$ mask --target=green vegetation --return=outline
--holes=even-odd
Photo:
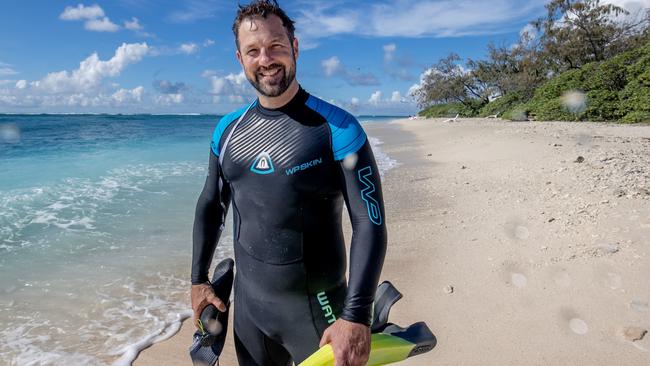
[[[590,63],[578,69],[567,71],[553,78],[538,88],[535,92],[533,98],[526,102],[509,108],[510,113],[515,109],[523,110],[527,115],[532,116],[537,120],[578,120],[601,121],[650,122],[650,82],[647,78],[650,70],[650,42],[643,47],[623,53],[607,61]],[[584,93],[584,107],[571,110],[562,101],[562,97],[573,91],[578,91]]]
[[[531,23],[531,33],[523,33],[519,42],[513,47],[499,47],[488,45],[488,60],[468,60],[465,68],[457,64],[461,57],[454,54],[442,59],[427,72],[422,84],[414,95],[423,109],[420,115],[431,117],[453,117],[457,113],[465,117],[497,115],[502,118],[516,120],[561,120],[618,121],[627,123],[650,122],[650,8],[644,18],[633,23],[617,21],[613,17],[627,13],[623,9],[612,5],[601,5],[598,0],[571,1],[565,0],[552,0],[547,6],[547,16]]]
[[[476,112],[472,109],[466,106],[461,103],[444,103],[440,104],[435,104],[430,106],[419,112],[419,115],[424,117],[431,118],[452,118],[458,115],[461,117],[472,117],[476,115]]]

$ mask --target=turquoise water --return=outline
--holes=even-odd
[[[195,203],[205,180],[210,138],[218,116],[86,115],[0,115],[0,364],[19,365],[64,364],[105,365],[120,357],[128,363],[128,350],[172,331],[181,319],[189,315],[189,277],[191,254],[191,234]],[[231,223],[227,225],[216,256],[232,255]],[[388,169],[394,163],[377,148],[378,141],[372,139],[381,169]],[[391,118],[361,117],[362,122],[383,122]]]

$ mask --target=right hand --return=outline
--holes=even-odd
[[[194,314],[194,324],[198,329],[198,321],[204,308],[210,304],[214,305],[219,311],[224,312],[227,310],[225,303],[215,295],[213,288],[209,283],[191,285],[191,301]]]

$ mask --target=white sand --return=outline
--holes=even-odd
[[[440,120],[406,120],[365,126],[369,134],[384,141],[383,150],[402,164],[388,172],[383,182],[389,232],[389,248],[382,278],[391,280],[404,295],[391,312],[391,321],[404,326],[424,319],[439,340],[435,350],[407,361],[403,365],[650,365],[650,335],[631,342],[629,326],[650,331],[650,256],[650,127],[584,123],[505,122],[492,120],[462,119],[458,122],[444,123]],[[143,352],[134,365],[190,365],[187,351],[193,330],[187,321],[178,335]],[[231,339],[220,365],[235,365]]]

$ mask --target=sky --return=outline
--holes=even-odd
[[[73,1],[25,0],[21,1],[5,1],[0,4],[0,113],[189,113],[226,114],[253,100],[255,95],[235,57],[235,45],[231,28],[237,9],[237,1],[213,0],[123,0],[80,2]],[[419,110],[408,92],[420,83],[423,71],[453,51],[463,58],[485,58],[487,44],[512,45],[529,22],[545,14],[543,0],[392,0],[365,1],[279,0],[280,5],[296,23],[296,34],[299,41],[298,81],[309,92],[359,115],[410,115]],[[610,0],[620,5],[650,7],[650,0],[636,1]]]

